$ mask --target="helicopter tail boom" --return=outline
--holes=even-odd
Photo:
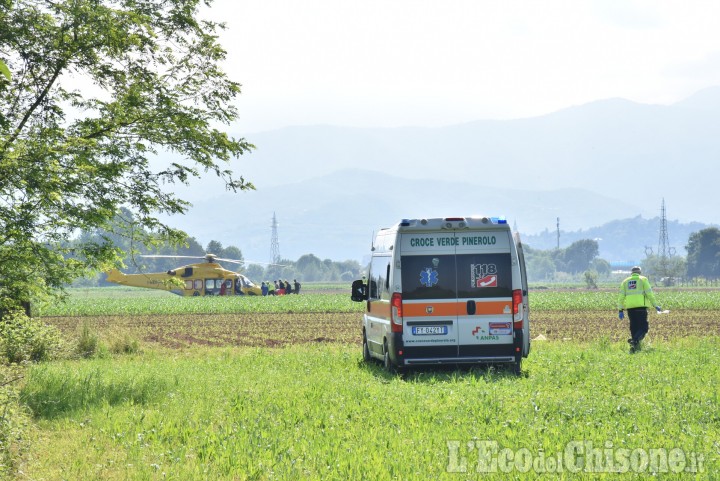
[[[124,279],[126,275],[116,269],[113,269],[107,272],[106,271],[107,279],[105,279],[109,282],[117,283],[119,284],[123,284]]]

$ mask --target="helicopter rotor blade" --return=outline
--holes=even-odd
[[[213,261],[217,261],[228,262],[238,264],[243,264],[246,262],[243,260],[230,259],[222,258],[214,258]]]
[[[270,263],[255,261],[244,260],[243,262],[246,264],[251,264],[268,266],[287,267],[287,265],[272,263]]]
[[[178,258],[199,259],[203,259],[206,257],[202,256],[196,256],[174,255],[139,255],[139,257],[148,258]]]
[[[213,254],[207,254],[203,256],[172,255],[141,255],[138,257],[149,258],[163,258],[190,259],[205,260],[209,262],[214,262],[218,261],[227,262],[238,264],[252,264],[282,267],[286,267],[286,265],[271,263],[267,263],[255,261],[233,259],[221,258]]]

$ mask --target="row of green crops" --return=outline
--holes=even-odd
[[[65,316],[135,315],[170,314],[216,314],[268,312],[286,313],[311,312],[344,312],[361,311],[364,305],[350,301],[348,294],[317,294],[278,296],[204,297],[181,297],[168,293],[164,296],[151,295],[147,297],[114,297],[109,288],[107,297],[77,297],[71,295],[67,302],[41,306],[37,310],[37,314],[44,317]]]
[[[349,293],[332,293],[322,292],[297,295],[270,297],[245,296],[241,297],[180,297],[166,292],[142,289],[126,290],[108,288],[94,290],[90,296],[84,290],[70,291],[68,302],[37,306],[35,313],[43,317],[62,316],[136,315],[167,314],[222,314],[243,313],[356,312],[361,313],[366,304],[351,302]],[[616,309],[616,290],[530,290],[530,305],[532,311],[584,311],[603,310],[612,311]],[[673,310],[720,310],[720,290],[690,290],[656,289],[656,297],[663,308]]]
[[[618,291],[614,290],[531,290],[530,295],[531,310],[575,311],[582,310],[616,310]],[[665,309],[674,310],[720,310],[720,290],[691,290],[669,289],[654,289],[657,302]]]

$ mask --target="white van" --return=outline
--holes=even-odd
[[[521,242],[503,218],[475,217],[454,217],[450,218],[406,219],[392,227],[380,230],[374,239],[367,279],[353,282],[351,298],[355,301],[366,301],[362,332],[364,360],[381,359],[388,370],[420,365],[506,363],[519,374],[522,358],[528,356],[530,349],[528,287]]]

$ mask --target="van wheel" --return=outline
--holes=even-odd
[[[387,343],[387,341],[385,341],[383,347],[384,349],[383,364],[386,371],[391,373],[394,372],[394,367],[392,363],[389,355],[389,351]]]
[[[521,368],[521,361],[520,359],[511,364],[512,368],[511,366],[512,373],[519,376],[522,373]]]
[[[366,336],[365,332],[363,332],[363,340],[362,351],[363,361],[366,362],[370,362],[371,360],[371,356],[370,354]]]

